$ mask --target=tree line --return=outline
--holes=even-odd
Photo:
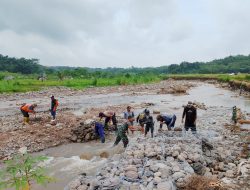
[[[155,75],[164,74],[207,74],[230,73],[250,73],[250,55],[244,56],[245,55],[230,56],[222,59],[218,59],[208,62],[183,62],[179,64],[172,64],[167,66],[155,67],[140,68],[136,67],[126,68],[113,68],[109,67],[104,69],[100,68],[73,67],[47,67],[40,65],[38,59],[34,59],[18,58],[5,56],[0,54],[0,71],[5,71],[13,73],[30,74],[40,74],[44,73],[49,74],[56,74],[64,76],[82,78],[96,77],[100,77],[107,78],[120,75],[124,75],[128,78],[132,75],[157,74]]]

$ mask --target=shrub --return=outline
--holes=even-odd
[[[0,172],[0,189],[14,188],[17,190],[30,190],[31,188],[32,182],[37,182],[35,183],[40,184],[44,185],[49,182],[53,181],[53,179],[52,178],[45,175],[45,171],[43,167],[39,166],[39,163],[48,159],[47,157],[42,156],[34,157],[26,153],[25,154],[21,154],[14,156],[11,160],[5,161],[5,166]]]

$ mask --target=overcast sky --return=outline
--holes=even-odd
[[[110,67],[127,67],[134,66],[139,67],[167,65],[184,61],[207,61],[231,55],[241,54],[246,55],[250,54],[250,0],[0,0],[0,54],[17,57],[38,58],[42,65],[57,66]]]

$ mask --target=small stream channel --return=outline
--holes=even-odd
[[[233,107],[235,105],[250,114],[250,99],[238,96],[233,92],[224,89],[218,88],[211,84],[201,83],[203,84],[189,90],[189,95],[180,95],[176,96],[168,94],[164,95],[153,95],[131,96],[121,95],[123,94],[95,95],[91,96],[91,101],[78,97],[81,109],[74,111],[78,115],[83,114],[85,107],[95,107],[109,105],[114,105],[126,103],[135,103],[150,102],[155,104],[150,109],[157,109],[164,113],[175,113],[177,116],[177,121],[176,126],[181,126],[181,115],[183,110],[182,105],[187,103],[188,100],[192,101],[203,102],[207,107],[214,106],[219,107],[221,106],[229,108]],[[85,173],[89,175],[94,175],[98,170],[101,167],[107,162],[107,158],[101,158],[100,154],[104,152],[111,156],[123,152],[124,150],[121,145],[113,148],[112,147],[115,137],[110,137],[105,144],[101,144],[99,141],[95,141],[87,143],[78,143],[63,145],[45,150],[34,154],[37,155],[45,155],[51,158],[47,161],[46,165],[49,174],[57,179],[56,183],[47,184],[46,190],[61,190],[74,178],[81,173]],[[138,134],[133,137],[129,136],[130,143],[133,143],[133,141]],[[198,118],[206,111],[198,110]],[[41,190],[45,189],[44,187],[36,186],[34,190]],[[136,114],[142,110],[135,110]],[[88,157],[88,159],[80,159],[84,158]]]

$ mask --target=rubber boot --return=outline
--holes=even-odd
[[[29,124],[29,117],[24,117],[24,122],[25,124]]]

